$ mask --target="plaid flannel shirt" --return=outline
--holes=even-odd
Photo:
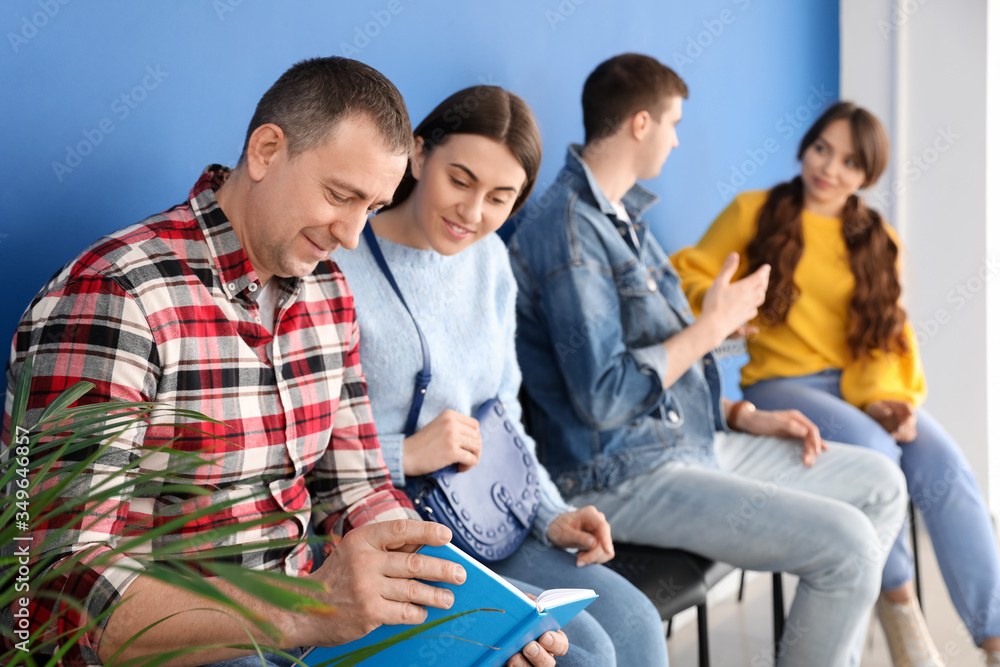
[[[250,526],[237,537],[214,545],[262,543],[262,549],[247,551],[238,562],[247,568],[279,570],[292,575],[308,573],[312,561],[308,546],[267,550],[269,540],[303,536],[311,519],[318,534],[340,534],[371,521],[417,517],[404,494],[393,488],[379,450],[358,353],[358,327],[351,293],[338,267],[328,259],[304,279],[274,279],[279,289],[273,335],[261,326],[256,298],[261,288],[248,257],[213,194],[230,173],[223,166],[209,166],[191,191],[189,201],[99,240],[52,278],[35,298],[20,321],[11,350],[2,444],[10,446],[13,389],[26,355],[35,355],[33,387],[25,427],[36,423],[42,408],[61,391],[83,379],[97,385],[80,403],[111,400],[156,401],[202,413],[227,425],[198,424],[208,434],[180,431],[152,420],[117,437],[109,454],[90,469],[84,481],[92,488],[101,483],[102,468],[138,457],[137,445],[167,445],[186,450],[207,449],[216,465],[203,465],[189,481],[212,491],[211,496],[169,497],[141,487],[85,508],[84,525],[52,548],[61,554],[98,545],[92,560],[123,536],[134,535],[196,508],[238,498],[240,502],[145,545],[154,549],[180,537],[234,522],[250,522],[280,511],[296,512],[295,519]],[[63,596],[82,602],[91,618],[106,610],[138,575],[119,565],[138,566],[127,556],[110,567],[92,567],[56,582]],[[35,597],[30,598],[31,629],[57,615],[59,633],[78,627],[87,619],[65,602]],[[99,664],[96,633],[89,633],[65,660],[66,664]],[[53,526],[42,525],[31,535],[34,559]],[[140,475],[158,464],[152,459],[135,470]],[[10,627],[12,609],[6,609],[4,626]],[[264,348],[271,344],[273,364]]]

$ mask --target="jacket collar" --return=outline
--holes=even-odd
[[[226,167],[214,163],[206,168],[189,194],[189,203],[206,239],[224,288],[231,297],[241,297],[249,301],[256,301],[261,292],[261,286],[247,254],[230,222],[218,203],[214,192],[229,178],[231,171]],[[288,284],[295,286],[297,279],[291,279]]]
[[[593,200],[594,204],[604,213],[615,219],[617,214],[609,199],[604,193],[593,174],[582,158],[583,145],[577,144],[572,144],[568,148],[564,170],[575,182],[574,186],[577,190],[588,192]],[[647,210],[658,201],[659,197],[637,183],[622,197],[622,204],[634,221],[638,221]]]

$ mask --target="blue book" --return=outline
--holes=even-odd
[[[336,667],[352,661],[345,655],[363,648],[367,657],[360,664],[365,667],[435,665],[451,667],[489,667],[502,665],[528,643],[547,631],[562,628],[598,596],[590,589],[554,589],[543,592],[535,602],[501,577],[451,544],[439,547],[422,546],[419,553],[460,563],[467,572],[467,581],[459,586],[431,582],[434,586],[447,587],[454,592],[455,602],[449,611],[427,607],[428,617],[422,626],[398,625],[380,627],[363,637],[342,646],[314,648],[303,656],[303,661],[310,666]],[[394,645],[383,648],[380,643],[408,630],[413,635]],[[471,612],[431,627],[426,626],[462,612]]]

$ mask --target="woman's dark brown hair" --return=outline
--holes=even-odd
[[[853,357],[857,359],[873,350],[902,351],[908,347],[901,333],[907,316],[899,303],[901,288],[897,266],[899,249],[887,232],[878,212],[867,207],[856,194],[852,194],[845,205],[842,218],[843,233],[856,286],[851,299],[848,344]],[[747,247],[748,275],[764,264],[771,264],[770,280],[765,300],[760,310],[763,325],[771,326],[785,322],[790,307],[798,296],[799,289],[794,282],[794,273],[803,253],[802,215],[803,205],[803,184],[800,176],[772,188],[759,215],[756,235]],[[832,122],[843,119],[850,125],[855,159],[865,174],[864,188],[875,183],[886,167],[889,147],[886,132],[876,117],[866,110],[843,100],[833,105],[817,120],[802,139],[797,156],[799,160]]]
[[[542,150],[541,138],[532,112],[524,100],[515,94],[495,86],[474,86],[456,92],[438,105],[414,130],[414,136],[423,139],[423,150],[427,156],[438,146],[444,144],[452,134],[478,135],[494,140],[508,149],[524,168],[527,178],[513,205],[511,215],[518,211],[528,198],[536,180],[540,165]],[[409,166],[395,192],[390,208],[398,205],[408,198],[416,183]]]

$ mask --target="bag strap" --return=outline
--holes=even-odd
[[[364,227],[363,235],[377,264],[412,320],[420,340],[423,368],[416,374],[414,396],[404,430],[404,436],[408,437],[414,434],[416,430],[416,426],[428,386],[432,378],[429,348],[425,337],[395,280],[380,248],[375,234],[369,220]]]

